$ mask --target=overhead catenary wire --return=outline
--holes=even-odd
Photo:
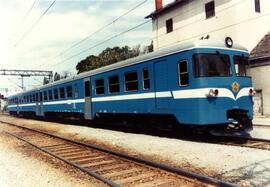
[[[21,42],[33,29],[40,21],[45,15],[54,4],[55,4],[56,0],[54,0],[49,6],[42,14],[35,22],[24,34],[16,43],[11,49],[9,52],[12,52]]]
[[[148,20],[135,26],[115,35],[92,46],[79,52],[74,55],[67,58],[58,63],[56,63],[49,66],[52,67],[62,64],[67,61],[72,59],[82,54],[83,53],[84,53],[93,49],[107,42],[111,41],[111,40],[129,32],[142,26],[150,22],[152,20]]]
[[[27,12],[23,18],[21,22],[13,34],[14,37],[23,24],[27,19],[30,13],[33,9],[35,4],[36,4],[37,0],[34,0],[34,1],[31,6],[29,10]]]
[[[95,31],[89,35],[85,37],[68,48],[61,52],[60,51],[60,55],[64,54],[65,53],[71,49],[75,47],[89,39],[96,34],[108,27],[112,25],[117,21],[127,15],[135,10],[147,2],[149,0],[145,0],[143,1],[127,11],[109,23],[103,26]]]

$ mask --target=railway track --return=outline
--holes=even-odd
[[[211,138],[210,142],[213,143],[236,146],[245,147],[257,149],[268,150],[270,151],[270,140],[268,139],[255,138],[242,136],[219,136],[217,137]]]
[[[135,157],[90,145],[68,139],[37,130],[2,121],[0,122],[12,126],[12,132],[5,132],[8,134],[52,156],[92,176],[110,186],[180,186],[226,186],[231,187],[236,185],[217,179],[207,176],[162,164],[136,157]]]
[[[265,128],[270,128],[270,125],[266,125],[258,124],[253,124],[254,127]]]

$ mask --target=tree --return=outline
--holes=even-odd
[[[59,74],[56,72],[55,71],[54,77],[54,81],[57,81],[61,79],[60,74]]]
[[[119,47],[107,48],[101,52],[98,56],[92,55],[89,56],[79,62],[76,67],[77,73],[79,74],[83,72],[88,71],[104,66],[108,65],[124,60],[134,57],[138,56],[140,53],[140,45],[138,45],[132,48],[131,48],[128,46]]]

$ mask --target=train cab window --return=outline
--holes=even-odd
[[[57,100],[59,99],[59,93],[57,88],[55,88],[54,91],[54,99]]]
[[[60,95],[60,99],[64,99],[65,97],[65,89],[66,88],[63,87],[59,88]]]
[[[98,95],[104,95],[105,91],[104,86],[104,79],[99,79],[95,80],[95,94]]]
[[[119,76],[117,75],[115,76],[113,76],[109,77],[109,93],[119,93],[120,91]]]
[[[147,90],[150,89],[150,83],[149,70],[146,68],[144,68],[142,73],[143,83],[143,90]]]
[[[184,61],[180,61],[178,64],[178,73],[179,85],[182,86],[187,86],[189,83],[188,65],[188,63],[185,59]]]
[[[138,82],[137,71],[135,71],[131,72],[125,73],[125,91],[137,91],[138,89]]]
[[[78,98],[79,94],[78,84],[76,83],[75,82],[74,89],[74,97],[77,98]]]
[[[67,97],[68,98],[72,98],[72,87],[73,86],[69,85],[67,87],[66,85]]]
[[[239,56],[234,56],[234,61],[235,71],[237,76],[246,76],[246,65],[248,65],[248,59],[247,57]]]
[[[85,81],[84,83],[85,93],[85,97],[90,97],[90,81]]]
[[[43,92],[44,100],[45,101],[47,101],[48,100],[47,91],[45,91]]]
[[[200,54],[194,54],[193,57],[193,72],[195,77],[219,77],[224,76],[222,77],[231,76],[231,73],[230,58],[228,55],[220,54],[214,54],[202,53]]]
[[[52,90],[48,90],[48,98],[49,100],[53,100]]]

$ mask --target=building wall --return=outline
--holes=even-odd
[[[248,73],[252,78],[252,83],[256,90],[260,90],[262,91],[262,95],[263,107],[262,105],[264,115],[270,115],[270,84],[269,77],[270,69],[270,65],[265,65],[267,66],[251,67],[248,72]]]
[[[160,15],[153,19],[154,50],[172,45],[179,42],[183,42],[200,38],[205,35],[209,34],[211,38],[222,39],[229,35],[236,42],[244,46],[251,51],[261,39],[270,29],[270,0],[260,0],[261,13],[256,13],[254,0],[215,0],[215,16],[207,19],[205,17],[205,3],[212,1],[210,0],[190,0],[186,4],[166,13]],[[173,32],[169,33],[166,33],[166,20],[171,18],[173,18]]]

